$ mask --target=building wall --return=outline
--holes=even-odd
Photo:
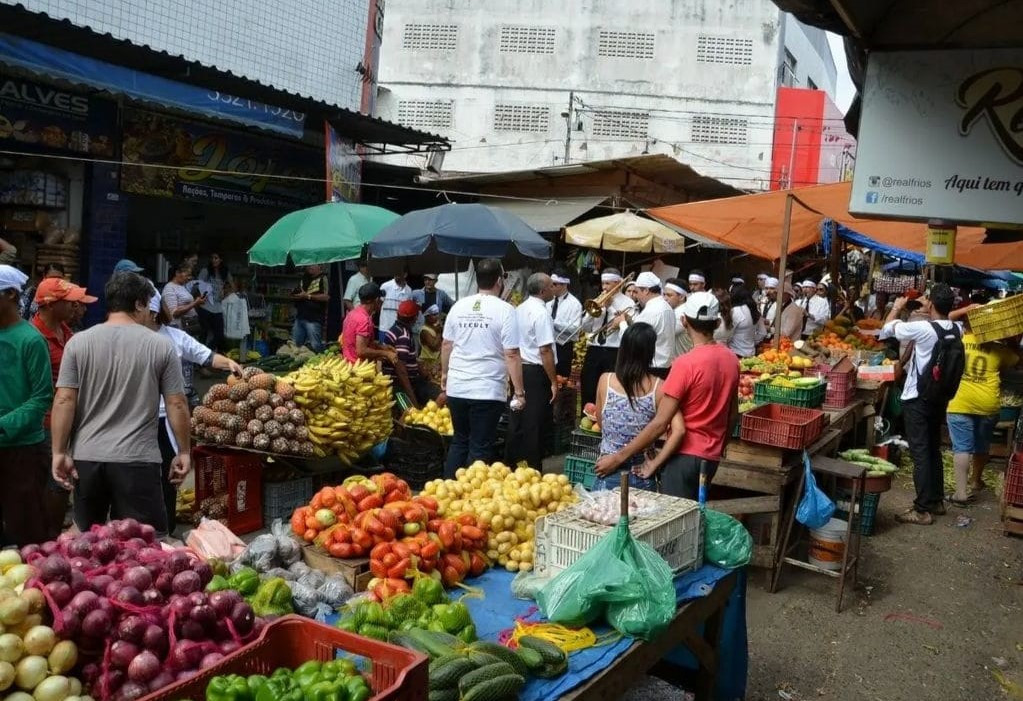
[[[635,0],[625,3],[602,0],[524,0],[518,3],[475,0],[388,0],[380,69],[378,116],[450,137],[454,143],[443,164],[444,171],[496,171],[564,164],[570,93],[574,92],[568,162],[653,153],[670,154],[706,173],[740,187],[766,188],[769,181],[778,59],[781,54],[782,16],[771,0]]]
[[[359,109],[362,102],[362,76],[355,71],[365,52],[370,0],[267,0],[255,3],[245,0],[71,0],[0,0],[7,4],[21,4],[28,9],[142,45],[191,59],[262,83],[351,109]]]
[[[826,34],[823,30],[802,23],[789,13],[784,18],[784,46],[797,61],[793,84],[788,87],[806,88],[811,87],[810,82],[818,89],[827,93],[833,101],[836,92],[837,70],[827,42]]]
[[[831,183],[850,179],[855,158],[855,140],[845,129],[841,113],[823,90],[783,87],[778,89],[777,112],[772,159],[771,189]]]

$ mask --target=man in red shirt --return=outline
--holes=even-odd
[[[384,360],[393,364],[397,359],[397,353],[392,349],[383,347],[378,343],[372,317],[381,307],[382,293],[377,283],[370,282],[361,286],[358,292],[360,304],[344,317],[340,342],[345,359],[354,364],[360,359],[369,360]]]
[[[597,462],[597,467],[613,471],[628,459],[644,450],[664,434],[676,412],[681,412],[685,425],[685,434],[677,453],[660,464],[654,459],[635,469],[642,478],[648,478],[660,470],[661,492],[675,496],[697,500],[701,472],[705,473],[708,487],[738,417],[738,391],[739,371],[735,356],[727,347],[714,342],[713,333],[720,322],[718,301],[712,293],[697,292],[689,295],[683,306],[683,322],[693,344],[693,350],[675,359],[663,387],[663,395],[654,418],[632,441],[615,454],[604,456]]]
[[[60,277],[42,279],[35,292],[34,301],[38,309],[31,322],[47,342],[51,367],[52,381],[55,385],[64,353],[64,347],[73,334],[69,323],[75,316],[78,303],[87,304],[97,301],[96,297],[87,294],[86,289],[73,284]],[[51,474],[48,479],[48,488],[44,491],[43,504],[47,531],[53,538],[62,530],[69,503],[69,492],[58,485]],[[49,435],[51,414],[48,410],[44,417],[44,427],[47,432],[46,444],[49,445]]]

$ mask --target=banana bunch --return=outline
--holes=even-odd
[[[176,518],[178,522],[191,522],[195,512],[195,501],[196,497],[194,488],[184,488],[178,490],[176,501]]]
[[[351,464],[389,435],[393,425],[391,410],[393,403],[391,377],[381,374],[376,363],[361,360],[354,364],[337,355],[329,356],[321,355],[315,357],[300,368],[282,378],[295,388],[294,399],[305,415],[310,440],[318,457],[334,454],[347,464]]]
[[[580,334],[573,347],[573,355],[572,370],[581,370],[585,357],[587,349],[587,339],[586,334]]]

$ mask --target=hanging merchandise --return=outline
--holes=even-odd
[[[804,472],[804,493],[797,509],[796,518],[799,522],[812,529],[821,527],[828,523],[834,513],[835,505],[830,499],[817,485],[812,472],[809,454],[804,450],[803,454]]]

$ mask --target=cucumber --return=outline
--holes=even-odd
[[[437,667],[435,670],[431,670],[429,678],[429,690],[442,689],[446,689],[455,687],[462,676],[474,670],[475,666],[471,661],[466,658],[458,658],[442,666]]]
[[[425,654],[430,656],[430,652],[428,648],[421,643],[415,638],[404,631],[394,630],[388,634],[388,642],[398,646]]]
[[[458,689],[452,688],[450,689],[437,689],[429,691],[428,697],[428,701],[458,701],[459,697]]]
[[[541,669],[544,664],[543,656],[537,651],[527,647],[520,646],[516,651],[516,653],[524,662],[530,671]]]
[[[414,628],[405,632],[417,645],[421,646],[422,650],[432,658],[438,658],[451,655],[464,647],[464,643],[453,636],[443,633]]]
[[[462,701],[497,701],[508,698],[515,698],[525,682],[524,677],[515,674],[500,676],[481,682],[462,695]]]
[[[486,652],[470,651],[467,656],[477,667],[482,667],[503,661],[499,658]]]
[[[568,658],[565,652],[555,645],[545,640],[531,636],[524,636],[518,639],[520,647],[525,647],[539,652],[542,657],[545,664],[557,665],[565,661]]]
[[[481,667],[461,677],[458,683],[458,690],[464,696],[473,687],[487,680],[506,675],[515,675],[515,670],[508,663],[502,662],[492,664]]]
[[[527,665],[515,652],[504,646],[499,644],[485,641],[478,641],[470,644],[470,649],[477,652],[482,652],[492,655],[500,660],[509,664],[516,670],[516,673],[523,677],[527,676],[529,672]]]

